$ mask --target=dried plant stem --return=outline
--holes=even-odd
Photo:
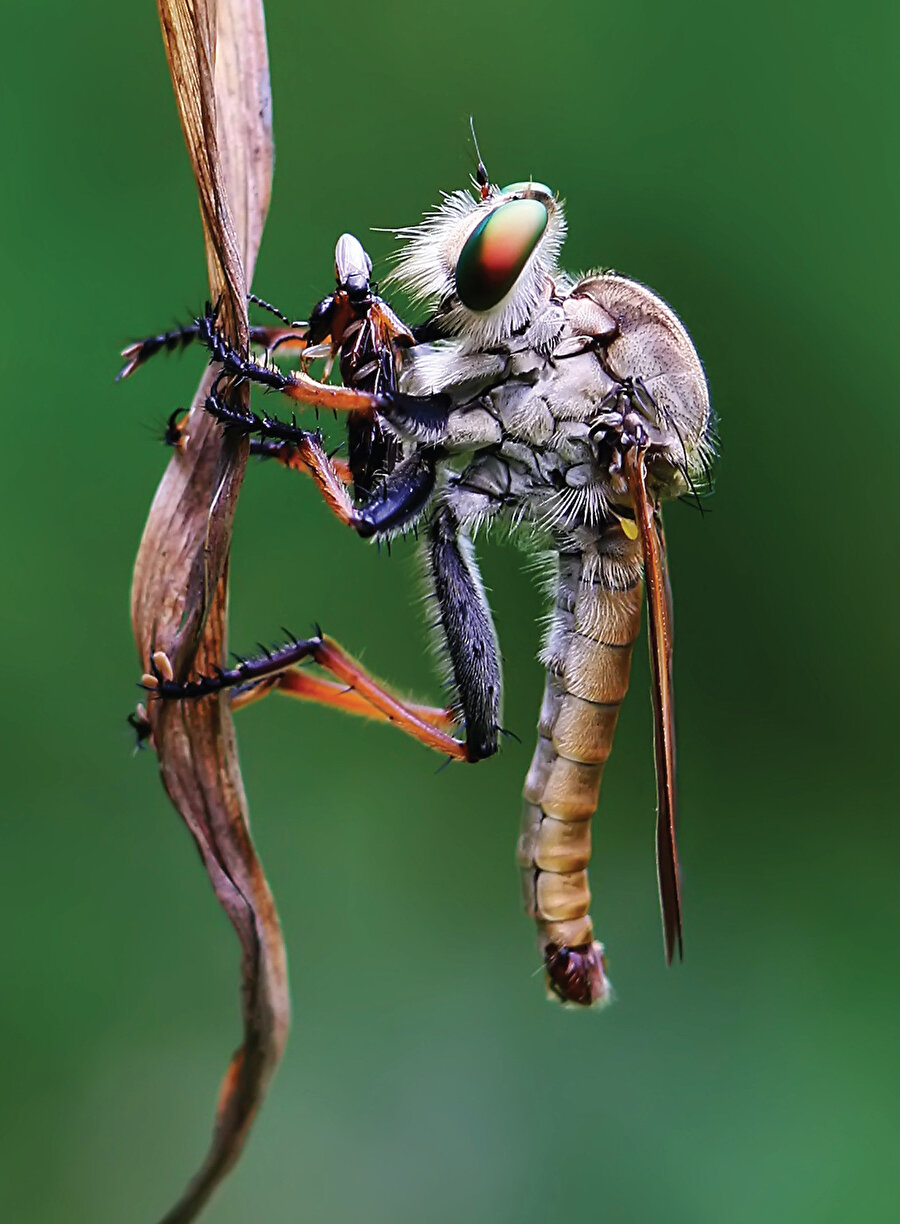
[[[223,1081],[211,1144],[206,1159],[178,1203],[165,1215],[163,1224],[188,1224],[237,1158],[285,1043],[289,1017],[285,955],[274,903],[252,843],[231,718],[226,702],[210,699],[194,703],[149,703],[152,735],[165,788],[195,840],[215,893],[236,929],[242,948],[243,1041]],[[273,155],[268,68],[262,0],[158,0],[164,42],[183,131],[197,182],[206,247],[211,300],[221,302],[220,315],[229,338],[243,348],[247,340],[246,298],[270,198]],[[185,431],[189,438],[182,452],[174,455],[156,493],[141,542],[132,587],[132,624],[144,670],[153,651],[164,649],[179,676],[223,663],[226,643],[228,561],[233,518],[247,458],[247,443],[227,440],[202,407],[211,379],[207,374],[195,396]]]

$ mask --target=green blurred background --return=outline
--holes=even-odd
[[[606,1014],[568,1014],[544,1001],[530,925],[520,911],[513,851],[542,678],[535,658],[542,601],[513,547],[481,547],[507,664],[507,724],[524,739],[479,768],[436,771],[434,756],[389,729],[274,700],[240,716],[240,748],[258,843],[280,905],[292,970],[293,1038],[241,1166],[207,1212],[210,1223],[295,1221],[528,1224],[572,1218],[673,1224],[896,1220],[898,1107],[896,569],[897,16],[894,5],[569,4],[307,5],[270,0],[268,14],[278,152],[273,205],[254,287],[299,315],[330,286],[333,241],[344,228],[362,235],[382,268],[392,240],[368,227],[407,224],[472,170],[466,118],[473,111],[491,176],[502,183],[534,173],[568,199],[567,267],[613,266],[655,286],[682,314],[706,363],[723,436],[718,491],[705,518],[678,504],[667,514],[674,592],[687,959],[664,968],[652,863],[654,794],[647,664],[640,650],[597,821],[593,906],[619,999]],[[150,1224],[175,1197],[205,1150],[219,1078],[238,1036],[237,945],[146,754],[134,759],[124,716],[134,703],[137,665],[127,617],[131,564],[165,455],[156,438],[171,407],[188,402],[203,363],[196,354],[157,363],[122,388],[112,385],[120,345],[196,310],[206,294],[198,213],[152,3],[52,2],[5,12],[5,184],[0,196],[4,257],[6,456],[2,486],[4,651],[0,1116],[0,1216],[17,1224]],[[379,673],[424,698],[434,692],[410,545],[381,556],[330,521],[308,482],[256,467],[242,492],[234,550],[232,643],[237,649],[318,620]]]

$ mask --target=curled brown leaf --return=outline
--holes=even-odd
[[[289,1007],[284,947],[273,900],[251,839],[228,701],[209,698],[199,702],[147,704],[152,737],[167,793],[192,834],[217,897],[234,926],[242,946],[243,1040],[224,1077],[211,1142],[205,1161],[162,1224],[184,1224],[193,1219],[238,1156],[286,1041]],[[198,187],[212,301],[220,303],[220,319],[230,339],[243,348],[248,338],[246,299],[269,203],[273,160],[270,91],[262,0],[158,0],[164,42],[183,131]],[[132,624],[143,670],[155,651],[164,651],[179,678],[223,664],[226,644],[228,562],[233,520],[247,458],[247,443],[227,438],[202,408],[213,375],[207,373],[197,390],[185,428],[187,444],[173,455],[154,498],[137,557],[132,588]]]

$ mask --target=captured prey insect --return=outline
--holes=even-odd
[[[518,854],[528,912],[536,919],[549,991],[570,1005],[600,1005],[610,997],[603,946],[595,939],[589,911],[590,828],[640,625],[643,578],[647,581],[658,794],[657,857],[666,957],[681,951],[682,921],[675,830],[675,757],[672,694],[672,617],[659,503],[691,491],[705,479],[713,453],[713,420],[703,369],[689,336],[674,312],[647,287],[612,272],[592,273],[573,281],[557,265],[565,228],[563,205],[549,188],[532,181],[497,189],[479,165],[476,194],[453,192],[421,224],[399,232],[404,242],[392,280],[431,309],[423,325],[409,330],[390,312],[364,363],[342,361],[343,389],[318,382],[304,370],[288,374],[229,347],[209,315],[197,325],[223,376],[253,381],[298,403],[344,410],[383,430],[382,475],[354,506],[320,446],[313,462],[310,435],[295,425],[235,409],[215,390],[206,407],[225,423],[256,437],[258,446],[281,442],[296,446],[333,509],[362,535],[383,537],[399,527],[424,526],[423,553],[456,698],[452,713],[465,730],[464,744],[449,736],[440,711],[389,713],[413,734],[459,759],[480,760],[496,752],[501,726],[501,673],[496,635],[470,540],[477,529],[504,521],[546,549],[553,559],[553,610],[542,657],[547,673],[537,747],[525,786],[525,813]],[[256,687],[298,674],[287,669],[309,657],[325,665],[366,700],[393,701],[355,666],[341,673],[327,638],[299,642],[215,676],[180,684],[160,672],[149,679],[161,698],[181,699],[234,687],[238,701]],[[349,343],[338,325],[329,335],[332,346]],[[373,297],[365,312],[390,309]],[[362,249],[354,245],[354,260],[362,267]]]

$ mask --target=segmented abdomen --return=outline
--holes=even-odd
[[[590,822],[597,805],[603,769],[610,752],[621,700],[627,691],[632,648],[640,627],[642,590],[640,552],[615,525],[599,542],[600,552],[560,555],[555,614],[543,657],[548,673],[539,727],[539,740],[524,789],[525,807],[517,858],[522,871],[526,911],[537,920],[549,991],[567,1003],[584,1005],[603,1004],[609,995],[602,944],[594,941],[587,870],[591,847]]]

